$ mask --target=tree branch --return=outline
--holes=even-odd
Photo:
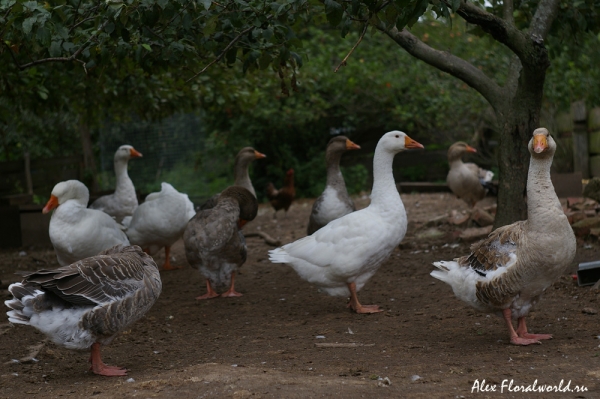
[[[411,55],[442,71],[446,72],[455,77],[461,80],[476,90],[495,108],[497,103],[503,99],[504,95],[501,87],[488,77],[480,70],[470,63],[450,53],[437,50],[427,45],[405,29],[398,31],[396,27],[386,31],[384,24],[380,23],[377,28],[385,33]]]
[[[334,71],[334,73],[338,72],[338,71],[341,67],[346,65],[346,61],[355,50],[361,42],[363,39],[367,31],[369,24],[365,22],[363,29],[357,42],[356,43]]]
[[[504,3],[503,10],[504,20],[508,23],[512,25],[514,25],[514,17],[513,12],[514,14],[514,9],[513,0],[503,0],[503,5]]]
[[[188,83],[207,70],[211,66],[222,59],[228,51],[232,48],[234,44],[238,41],[245,35],[255,28],[254,26],[250,26],[244,30],[234,38],[216,58],[207,65],[199,72],[195,74],[185,82]]]
[[[541,0],[539,3],[531,23],[530,29],[530,33],[539,37],[543,40],[545,40],[558,13],[559,9],[560,0]]]

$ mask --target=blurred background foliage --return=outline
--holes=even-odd
[[[192,197],[203,198],[220,191],[233,181],[233,158],[240,148],[251,145],[268,157],[253,163],[250,173],[260,199],[264,198],[264,187],[269,180],[281,187],[286,169],[295,168],[298,196],[314,197],[324,188],[324,154],[326,143],[334,134],[343,134],[362,146],[363,150],[348,152],[341,161],[349,192],[356,193],[368,189],[373,149],[382,133],[395,129],[402,130],[431,150],[444,151],[455,140],[464,140],[477,145],[485,138],[493,142],[495,120],[488,104],[479,94],[460,81],[413,58],[377,31],[370,31],[345,65],[337,73],[333,72],[359,36],[352,32],[342,39],[324,24],[297,30],[302,44],[300,54],[305,61],[300,68],[262,69],[245,74],[240,68],[217,64],[189,84],[167,67],[151,73],[132,62],[109,68],[91,68],[87,74],[76,64],[49,64],[19,71],[8,63],[0,67],[0,76],[0,161],[19,160],[27,150],[33,158],[47,158],[81,154],[82,127],[90,130],[98,169],[95,179],[101,191],[113,188],[112,157],[118,145],[129,143],[144,154],[144,158],[130,162],[130,174],[139,191],[145,193],[160,189],[160,181],[167,181]],[[545,112],[550,115],[567,108],[572,101],[584,99],[590,107],[600,105],[600,49],[598,36],[589,33],[574,37],[553,38],[548,44],[552,60],[545,86]],[[444,23],[427,13],[410,30],[424,42],[462,57],[501,82],[509,62],[509,53],[502,45],[471,30],[462,20],[450,18],[451,23]],[[398,179],[431,180],[424,168],[398,170]],[[479,161],[493,167],[493,145]]]

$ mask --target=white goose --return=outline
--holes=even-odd
[[[121,145],[114,154],[114,169],[116,177],[116,182],[115,193],[99,197],[90,206],[90,208],[100,210],[114,217],[120,223],[124,217],[132,215],[138,204],[136,192],[133,183],[128,174],[128,161],[132,158],[142,157],[142,154],[134,149],[131,145]]]
[[[379,141],[375,150],[373,165],[374,180],[370,206],[344,216],[331,222],[311,235],[268,252],[273,263],[287,263],[304,279],[320,287],[331,296],[351,296],[348,306],[358,313],[373,313],[381,311],[377,305],[360,305],[356,294],[375,273],[381,264],[399,244],[406,233],[407,223],[405,208],[395,185],[392,168],[393,159],[396,154],[408,148],[424,148],[401,131],[392,131],[383,135]]]
[[[470,254],[454,260],[433,263],[439,270],[431,271],[432,276],[449,284],[457,297],[480,311],[502,313],[508,328],[511,343],[517,345],[528,345],[553,337],[547,334],[528,334],[525,318],[545,290],[564,273],[574,259],[576,251],[576,239],[557,197],[550,179],[550,170],[556,147],[556,143],[545,128],[539,128],[534,131],[528,146],[531,156],[527,184],[528,219],[498,228],[489,235],[487,239],[472,246]],[[512,318],[518,321],[517,331],[513,328]]]
[[[82,182],[75,180],[68,180],[57,184],[52,191],[50,199],[43,209],[43,213],[47,213],[54,209],[50,222],[49,231],[50,238],[56,252],[58,261],[62,267],[85,258],[96,255],[102,251],[117,245],[130,245],[127,237],[117,222],[109,215],[101,211],[87,208],[89,197],[89,190]]]
[[[160,248],[165,247],[165,260],[162,270],[173,270],[181,267],[172,267],[170,260],[170,248],[183,234],[189,220],[195,215],[194,206],[186,194],[180,193],[170,184],[163,182],[161,186],[161,191],[149,194],[143,203],[138,206],[132,217],[124,220],[127,235],[132,245],[138,245],[151,254],[156,253]]]
[[[55,343],[67,348],[80,350],[91,349],[90,361],[92,365],[91,369],[94,373],[106,376],[123,376],[127,374],[127,369],[104,365],[100,355],[100,346],[109,344],[119,332],[126,329],[145,314],[152,306],[160,294],[162,285],[156,264],[151,257],[142,252],[139,247],[126,247],[116,246],[96,256],[84,259],[75,263],[52,270],[41,270],[25,275],[23,282],[12,284],[8,288],[15,299],[5,301],[5,305],[12,310],[7,312],[10,322],[18,324],[31,325],[45,334]]]

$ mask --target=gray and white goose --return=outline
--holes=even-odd
[[[254,160],[266,158],[265,154],[259,152],[251,147],[243,147],[238,153],[235,158],[234,165],[234,186],[240,186],[245,188],[252,193],[252,194],[256,199],[256,194],[249,175],[249,166]],[[200,210],[210,209],[216,205],[220,193],[218,193],[209,198],[205,203],[200,206]]]
[[[136,150],[130,145],[122,145],[116,151],[114,157],[114,170],[116,178],[116,182],[115,193],[99,197],[89,206],[90,208],[100,210],[114,217],[120,224],[124,217],[132,215],[138,205],[137,195],[133,183],[128,174],[128,163],[131,158],[137,158],[142,157],[142,154]]]
[[[314,201],[307,229],[307,234],[310,235],[331,221],[350,213],[356,210],[355,204],[349,196],[346,187],[344,179],[340,169],[340,161],[341,157],[346,151],[360,149],[360,147],[344,136],[338,136],[331,139],[327,146],[326,153],[327,177],[325,191]]]
[[[470,254],[451,261],[442,261],[433,263],[439,270],[431,271],[432,276],[450,285],[457,297],[480,311],[500,313],[503,317],[509,330],[511,344],[528,345],[553,337],[548,334],[532,334],[528,332],[525,319],[544,291],[550,286],[570,267],[576,252],[576,240],[572,229],[561,207],[550,178],[550,171],[556,147],[556,143],[545,128],[538,128],[533,133],[533,138],[529,141],[528,148],[531,155],[527,184],[528,219],[498,228],[483,241],[472,246]],[[512,318],[518,321],[517,329],[513,329]]]
[[[212,288],[229,287],[220,297],[234,297],[243,295],[235,291],[234,285],[236,272],[246,260],[246,245],[244,236],[241,229],[246,222],[253,220],[256,216],[258,208],[258,203],[254,195],[248,190],[239,186],[231,186],[223,191],[218,198],[217,204],[213,208],[199,211],[189,222],[183,236],[187,260],[191,266],[199,270],[206,280],[207,293],[196,298],[197,300],[213,298],[220,295]]]
[[[153,305],[161,292],[162,285],[157,267],[152,258],[136,246],[115,246],[95,256],[52,270],[41,270],[25,275],[23,281],[9,286],[13,299],[5,301],[5,305],[12,310],[7,312],[10,322],[32,326],[46,335],[55,343],[68,349],[81,350],[91,349],[91,370],[97,374],[107,376],[123,376],[127,374],[127,369],[114,366],[107,366],[101,361],[100,346],[109,344],[119,332],[126,329],[145,314]]]

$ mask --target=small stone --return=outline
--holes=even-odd
[[[590,307],[587,307],[582,309],[582,313],[587,314],[593,315],[598,313],[599,312],[595,309]]]
[[[125,381],[128,383],[132,383],[136,381],[132,378],[130,378]]]

